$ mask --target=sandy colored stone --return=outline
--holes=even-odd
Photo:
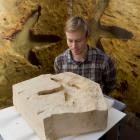
[[[102,93],[100,86],[96,83],[88,79],[72,73],[68,72],[55,75],[49,74],[41,75],[32,79],[13,85],[13,101],[15,108],[16,106],[17,111],[21,113],[23,117],[35,131],[41,139],[41,140],[45,140],[49,139],[54,140],[61,137],[72,135],[77,135],[89,132],[101,130],[106,128],[107,122],[108,111],[107,106]]]
[[[108,5],[103,14],[100,20],[101,25],[107,29],[111,32],[117,36],[115,37],[122,38],[131,38],[135,39],[140,40],[140,20],[140,15],[138,14],[140,10],[140,1],[138,0],[118,0],[110,0]]]
[[[47,45],[37,46],[36,46],[30,51],[29,58],[31,58],[31,60],[29,60],[33,63],[31,64],[40,65],[42,68],[42,72],[47,73],[54,73],[54,66],[53,64],[56,57],[57,56],[59,56],[57,55],[61,53],[67,48],[63,45],[64,43],[63,42],[60,42],[56,43],[51,43]]]
[[[38,5],[37,0],[34,0],[34,4],[32,0],[24,0],[20,1],[14,0],[13,1],[9,0],[5,1],[6,0],[1,0],[0,13],[1,11],[0,20],[1,18],[0,29],[0,37],[6,39],[10,39],[10,40],[14,38],[16,34],[22,30],[24,26],[24,25],[29,18],[31,16],[35,13],[38,12]]]
[[[140,107],[139,109],[140,101],[140,97],[139,92],[140,94],[140,89],[137,87],[140,87],[140,62],[139,64],[140,58],[140,46],[139,48],[140,41],[128,40],[129,41],[114,39],[102,38],[100,42],[101,42],[102,47],[109,56],[111,56],[115,63],[117,71],[117,85],[116,90],[112,93],[115,98],[118,98],[127,103],[127,107],[132,109],[131,110],[131,111],[138,112],[140,112]]]
[[[130,53],[134,46],[135,52],[139,53],[140,39],[140,17],[139,13],[140,9],[140,1],[138,0],[92,0],[82,1],[84,0],[64,0],[60,1],[54,0],[0,0],[0,39],[0,86],[0,98],[4,98],[4,102],[0,104],[0,106],[7,104],[7,100],[9,100],[9,95],[11,98],[11,85],[26,79],[36,76],[40,73],[49,73],[53,71],[53,62],[54,56],[58,55],[60,50],[59,46],[55,47],[57,51],[56,51],[51,48],[49,52],[47,46],[51,46],[51,42],[55,43],[61,40],[65,40],[64,31],[63,33],[64,24],[67,18],[71,15],[78,15],[83,17],[89,21],[89,25],[91,29],[91,38],[89,42],[94,46],[99,46],[96,44],[100,38],[109,38],[104,45],[108,50],[108,52],[112,52],[112,46],[118,48],[117,51],[113,51],[114,56],[118,57],[116,62],[118,68],[118,62],[121,67],[117,76],[117,81],[119,89],[115,94],[116,98],[123,101],[127,104],[128,109],[136,112],[140,112],[139,107],[140,102],[139,89],[139,72],[140,74],[139,65],[139,54],[136,58],[134,53],[132,51],[132,55],[125,54],[128,44],[126,39],[132,39],[129,44]],[[12,46],[8,47],[5,44],[1,43],[1,40],[5,42],[6,39],[12,41]],[[131,60],[132,62],[129,61],[129,64],[124,62],[124,55],[126,60]],[[34,39],[32,40],[31,36],[30,31],[32,31]],[[113,38],[118,38],[118,40],[112,42]],[[61,47],[66,46],[66,43],[60,46]],[[127,79],[123,74],[128,76]],[[121,41],[121,39],[125,39],[125,41]],[[120,50],[120,45],[123,46]],[[135,97],[132,93],[134,93]]]

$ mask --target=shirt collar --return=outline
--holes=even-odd
[[[86,61],[87,62],[88,61],[92,61],[92,48],[89,47],[89,44],[88,46],[88,50],[86,58],[84,62],[83,63]],[[75,62],[73,59],[70,49],[69,50],[68,48],[67,53],[68,62]]]

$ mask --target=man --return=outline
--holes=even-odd
[[[54,68],[56,73],[65,72],[72,72],[80,75],[90,79],[100,84],[101,87],[104,94],[107,94],[114,89],[115,85],[116,78],[116,74],[114,65],[111,59],[104,53],[99,49],[97,48],[92,48],[88,46],[87,41],[89,36],[89,32],[88,27],[86,23],[81,17],[76,16],[69,18],[66,23],[65,30],[68,48],[65,52],[56,57],[54,64]]]

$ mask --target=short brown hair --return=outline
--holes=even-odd
[[[86,37],[89,37],[89,31],[88,26],[85,20],[82,18],[78,16],[72,16],[74,17],[70,17],[67,21],[65,27],[65,31],[67,32],[78,31],[82,31],[80,32],[85,33]]]

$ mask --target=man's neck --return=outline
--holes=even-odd
[[[88,50],[88,47],[86,47],[86,48],[83,52],[82,54],[78,55],[74,55],[73,58],[75,61],[80,62],[84,62],[86,58]]]

